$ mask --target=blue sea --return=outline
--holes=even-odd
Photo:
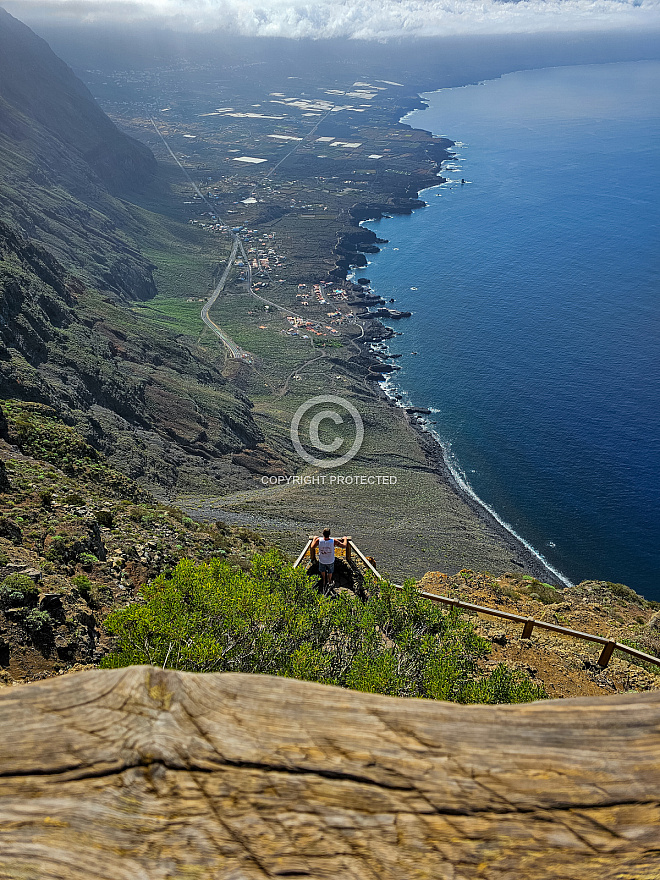
[[[391,352],[404,354],[393,384],[409,403],[432,408],[431,425],[455,472],[475,494],[567,580],[598,579],[625,583],[650,599],[660,599],[660,61],[552,68],[514,73],[484,83],[429,93],[427,109],[410,114],[404,122],[456,141],[456,160],[444,164],[447,183],[422,193],[429,206],[408,215],[366,224],[389,242],[364,271],[376,292],[414,315],[391,325],[403,333],[388,344]]]

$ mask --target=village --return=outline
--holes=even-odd
[[[339,326],[343,324],[356,324],[356,315],[348,306],[349,294],[356,286],[349,281],[341,284],[327,281],[315,283],[298,283],[295,295],[295,309],[312,309],[309,318],[295,313],[285,315],[286,325],[278,330],[282,335],[320,341],[325,337],[339,337]],[[240,235],[245,246],[250,266],[251,290],[255,293],[261,292],[275,283],[286,284],[286,280],[283,276],[286,268],[287,258],[276,245],[276,232],[261,233],[257,230],[243,227],[229,227],[209,212],[201,216],[209,219],[189,220],[189,225],[195,225],[207,232],[225,235]],[[234,263],[238,271],[236,282],[246,285],[248,277],[244,260],[238,258]],[[251,309],[246,313],[253,318],[261,313],[274,311],[272,306],[265,302],[258,310]],[[206,298],[188,297],[187,302],[206,302]],[[265,330],[270,329],[266,324],[260,324],[258,329]],[[272,270],[277,270],[278,278],[271,277]],[[319,316],[319,310],[326,312],[323,316]]]

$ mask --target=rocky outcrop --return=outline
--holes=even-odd
[[[341,235],[334,249],[337,260],[336,267],[333,271],[334,277],[345,278],[349,271],[350,267],[365,267],[367,263],[364,253],[374,254],[380,251],[378,244],[386,243],[386,240],[378,238],[374,232],[364,227],[360,227],[358,226]],[[352,213],[350,222],[353,222]]]
[[[617,876],[648,880],[656,876],[660,831],[660,694],[502,706],[468,706],[381,697],[268,676],[182,674],[143,666],[105,672],[93,671],[8,690],[0,698],[1,876],[75,880],[182,877],[253,880],[277,877],[332,878],[504,878],[593,880]]]
[[[0,493],[8,492],[12,488],[7,474],[5,465],[4,461],[0,458]]]
[[[379,203],[358,203],[350,209],[351,222],[357,225],[362,222],[369,220],[378,220],[391,215],[408,215],[418,208],[424,207],[426,203],[416,197],[416,192],[411,190],[405,194],[392,198],[391,201]],[[445,179],[439,178],[437,182],[441,183]]]

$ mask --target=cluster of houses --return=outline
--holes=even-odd
[[[339,301],[347,301],[347,296],[346,291],[342,288],[336,287],[330,282],[324,282],[312,285],[299,284],[296,298],[301,306],[309,306],[310,295],[314,297],[318,303],[322,305],[327,304],[330,300]]]
[[[287,316],[287,320],[290,326],[281,332],[291,336],[301,336],[308,339],[310,335],[322,336],[339,332],[333,324],[339,324],[347,319],[351,321],[354,317],[353,311],[346,313],[336,308],[332,311],[325,312],[330,323],[317,320],[307,320],[301,317],[293,316]],[[314,298],[319,304],[324,305],[330,302],[347,301],[347,296],[345,290],[334,286],[330,283],[308,284],[299,284],[296,296],[299,306],[306,307],[310,306],[310,297]]]

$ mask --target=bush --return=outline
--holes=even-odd
[[[81,565],[86,568],[90,568],[99,562],[97,556],[92,553],[88,552],[82,552],[79,556],[79,560]]]
[[[530,576],[524,576],[522,580],[518,585],[529,597],[546,604],[554,604],[561,600],[561,594],[556,588],[549,584],[542,582],[537,579]]]
[[[114,519],[113,514],[110,510],[103,509],[96,511],[95,516],[96,520],[100,525],[105,527],[112,528],[114,523]]]
[[[38,596],[38,589],[32,579],[25,575],[17,574],[12,574],[5,578],[0,587],[0,606],[4,608],[28,606],[36,603]]]
[[[33,634],[42,634],[51,627],[51,619],[49,613],[35,608],[28,613],[25,618],[23,624],[26,629]]]
[[[88,602],[93,585],[89,578],[83,574],[77,574],[70,579],[77,589],[82,598]]]
[[[66,537],[58,534],[53,537],[45,554],[46,557],[49,561],[54,562],[67,561],[69,554],[69,543]]]
[[[82,496],[78,493],[70,493],[65,496],[64,501],[65,504],[75,506],[80,506],[84,505],[84,500]]]
[[[617,598],[627,602],[642,605],[646,605],[646,600],[631,588],[623,584],[611,582],[606,582],[606,585],[609,591]]]
[[[349,592],[329,597],[319,594],[312,581],[301,569],[293,569],[276,551],[256,555],[246,573],[219,559],[198,565],[187,559],[180,562],[170,578],[161,577],[141,589],[141,602],[110,613],[105,625],[118,639],[118,651],[103,660],[105,668],[147,663],[198,672],[231,671],[280,675],[395,696],[424,697],[465,702],[521,702],[546,695],[521,675],[499,668],[489,675],[480,674],[478,661],[488,653],[488,643],[475,633],[471,623],[455,610],[446,613],[420,597],[414,584],[407,584],[401,592],[387,582],[372,583],[365,603]]]

